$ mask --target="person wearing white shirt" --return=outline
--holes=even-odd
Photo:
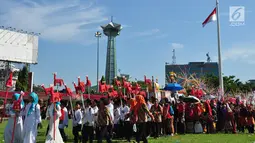
[[[121,134],[120,129],[121,129],[120,120],[121,115],[120,110],[120,106],[118,102],[115,102],[114,107],[114,122],[113,120],[114,124],[114,133],[115,133],[117,138],[121,137],[120,134],[121,136],[120,132]]]
[[[94,119],[95,111],[91,106],[91,102],[88,98],[88,100],[86,100],[85,105],[84,116],[83,120],[82,137],[82,143],[87,143],[89,141],[91,143],[93,143],[94,135],[94,127],[93,129],[95,121]]]
[[[38,131],[37,129],[38,123],[41,123],[40,109],[40,105],[38,103],[38,95],[35,93],[33,92],[29,94],[29,98],[30,102],[28,105],[26,105],[23,111],[23,114],[25,118],[23,125],[24,126],[23,135],[24,135],[23,139],[23,143],[34,143],[36,142],[37,132]]]
[[[82,113],[80,107],[81,107],[81,103],[78,101],[77,100],[74,114],[73,125],[73,131],[74,139],[74,143],[78,143],[79,139],[80,139],[79,134],[80,130],[81,132],[82,122]]]
[[[67,107],[66,109],[67,104],[66,102],[62,102],[61,105],[61,115],[62,113],[60,120],[61,118],[59,125],[59,129],[64,142],[68,141],[67,140],[67,135],[65,133],[64,128],[67,127],[68,127],[68,112]]]
[[[123,132],[121,136],[126,138],[128,142],[130,142],[132,135],[133,131],[133,127],[131,123],[130,122],[129,118],[125,119],[127,115],[128,114],[130,109],[127,105],[127,101],[125,100],[123,100],[122,103],[123,105],[120,107],[121,115],[120,119],[122,123],[121,130],[126,131],[124,132]]]
[[[152,131],[153,131],[152,128],[153,121],[152,123],[151,118],[151,117],[147,115],[147,120],[146,124],[147,136],[150,136]],[[148,106],[148,110],[150,110],[153,104],[149,101],[151,100],[149,100],[146,98],[145,97],[147,108]]]
[[[113,102],[111,98],[107,99],[106,99],[108,103],[108,105],[106,105],[106,109],[107,107],[109,111],[111,116],[111,121],[112,121],[108,126],[108,132],[110,136],[111,139],[113,135],[113,128],[114,114],[114,109]]]
[[[106,104],[106,109],[107,107],[109,111],[113,122],[114,120],[114,105],[110,102],[107,106]]]

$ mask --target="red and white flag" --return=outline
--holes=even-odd
[[[204,28],[205,25],[209,23],[217,20],[216,11],[216,7],[211,13],[202,24]]]

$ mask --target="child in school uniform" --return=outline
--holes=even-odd
[[[84,114],[83,122],[82,137],[82,143],[87,143],[89,141],[91,143],[93,143],[94,135],[94,120],[95,122],[94,117],[95,111],[91,106],[91,100],[87,99],[85,103],[85,107]]]
[[[80,131],[81,133],[82,123],[82,113],[80,108],[81,106],[81,104],[78,100],[76,103],[75,110],[73,118],[73,131],[74,139],[74,143],[78,143],[79,139],[80,139],[79,134]]]

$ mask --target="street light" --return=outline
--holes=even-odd
[[[98,83],[99,79],[99,38],[100,38],[102,34],[98,31],[95,33],[95,37],[97,38],[97,92],[99,92],[99,87]]]

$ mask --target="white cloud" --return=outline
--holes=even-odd
[[[250,64],[255,64],[255,58],[254,60],[255,54],[255,44],[251,43],[247,43],[249,44],[236,44],[232,46],[232,47],[225,50],[224,49],[222,53],[223,57],[222,55],[222,60],[225,60],[238,61]]]
[[[124,24],[122,24],[122,28],[128,28],[132,27],[132,26]]]
[[[171,43],[171,47],[174,49],[179,49],[184,48],[184,45],[179,43]]]
[[[89,1],[85,2],[81,0],[59,0],[55,1],[47,0],[42,1],[24,0],[19,1],[15,0],[0,0],[1,3],[0,8],[0,17],[1,25],[7,26],[11,26],[20,29],[41,33],[41,37],[45,39],[53,41],[70,42],[79,42],[89,44],[93,41],[94,37],[94,33],[99,25],[105,24],[108,19],[105,15],[106,11],[103,7],[97,7],[93,6],[93,2]]]
[[[149,30],[141,32],[137,32],[136,35],[139,36],[151,36],[160,32],[160,30],[158,29],[153,29]]]

